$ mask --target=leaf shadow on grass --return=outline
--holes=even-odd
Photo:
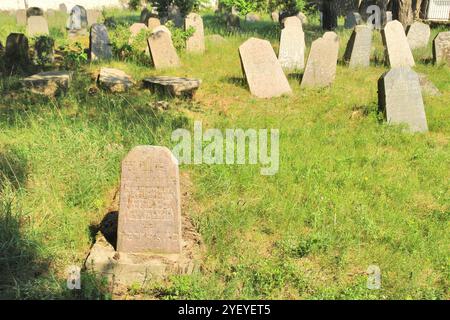
[[[100,224],[91,224],[89,227],[90,232],[92,241],[92,244],[94,244],[96,236],[100,231],[105,238],[114,248],[114,250],[117,250],[117,237],[118,217],[119,211],[110,211],[105,215]]]
[[[304,72],[292,72],[294,73],[289,73],[287,76],[287,77],[290,81],[291,79],[294,80],[301,82],[303,78],[304,74]]]
[[[248,85],[246,79],[242,77],[237,77],[234,76],[230,77],[224,77],[219,80],[222,82],[228,83],[242,88],[248,89]]]

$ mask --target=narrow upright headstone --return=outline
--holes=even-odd
[[[17,25],[21,26],[25,26],[27,22],[27,17],[26,10],[22,9],[18,10],[17,9],[16,15],[16,19]]]
[[[91,27],[90,36],[90,58],[93,62],[93,60],[99,60],[97,59],[103,60],[112,59],[112,52],[110,40],[108,34],[106,27],[102,24],[95,24]]]
[[[172,41],[170,33],[160,28],[163,26],[159,26],[151,35],[148,39],[148,45],[153,64],[156,69],[161,69],[166,68],[177,67],[181,64],[175,48]]]
[[[348,43],[347,46],[344,57],[344,60],[348,62],[350,68],[364,67],[368,67],[370,64],[370,59],[372,44],[372,28],[366,25],[357,25],[354,30]]]
[[[67,7],[64,3],[60,3],[62,4],[59,4],[59,11],[64,12],[62,13],[67,13]]]
[[[437,35],[433,42],[433,55],[434,63],[438,64],[443,63],[445,63],[450,66],[450,31],[446,31],[448,32],[442,32]]]
[[[29,37],[33,37],[39,35],[47,35],[49,34],[49,30],[48,25],[46,19],[42,16],[32,16],[28,18],[27,23],[26,32]]]
[[[285,18],[284,23],[284,27],[281,33],[280,43],[279,54],[278,58],[283,68],[290,71],[295,70],[303,69],[304,67],[305,39],[301,21],[295,16]]]
[[[155,146],[139,146],[132,149],[122,161],[120,191],[120,202],[117,238],[117,251],[127,253],[158,253],[162,254],[181,253],[182,246],[181,211],[181,205],[179,175],[178,162],[169,149]]]
[[[383,42],[385,47],[386,52],[387,60],[392,68],[403,66],[408,66],[413,67],[415,64],[413,56],[407,40],[403,26],[399,21],[395,20],[394,21],[388,22],[385,27],[382,31]]]
[[[194,13],[191,13],[185,17],[185,28],[186,32],[191,27],[195,29],[194,34],[186,40],[186,51],[191,52],[199,53],[203,53],[205,50],[204,29],[202,17],[198,14]]]
[[[292,91],[286,77],[269,41],[255,38],[250,38],[239,47],[239,51],[243,72],[247,80],[251,93],[256,96],[262,98],[268,98],[280,96],[284,94],[290,94]]]
[[[300,87],[323,87],[331,85],[335,78],[337,65],[339,46],[339,39],[335,32],[326,32],[323,37],[313,41],[307,63]]]
[[[86,13],[86,15],[88,27],[94,25],[92,24],[98,23],[100,18],[102,14],[101,11],[97,10],[87,10]]]
[[[175,5],[170,5],[168,11],[168,19],[172,21],[176,27],[180,28],[183,27],[184,21],[184,20],[179,7]]]
[[[26,12],[27,18],[34,16],[44,16],[44,10],[40,8],[36,7],[29,7]]]
[[[67,29],[72,31],[76,31],[80,30],[85,29],[88,27],[87,14],[86,9],[81,6],[77,5],[72,8],[70,15],[67,22]]]
[[[7,64],[17,64],[24,65],[29,63],[29,46],[27,37],[23,34],[19,33],[12,33],[7,36],[5,51],[5,57]]]
[[[412,25],[408,27],[407,35],[407,39],[410,47],[411,49],[412,50],[420,48],[425,48],[429,45],[428,44],[430,38],[431,32],[430,26],[424,23],[415,21]]]
[[[381,111],[383,111],[389,124],[406,124],[411,132],[424,132],[428,130],[421,89],[418,75],[408,66],[393,68],[379,79],[378,86],[379,106]]]
[[[359,25],[363,23],[361,16],[358,12],[349,12],[346,17],[344,27],[347,29],[351,29],[355,27],[357,25]]]

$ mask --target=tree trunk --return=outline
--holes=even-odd
[[[400,21],[403,25],[405,27],[412,24],[414,19],[413,2],[413,0],[394,0],[393,3],[393,9],[392,7],[393,13],[393,19]]]
[[[322,15],[323,13],[322,22],[322,26],[324,30],[331,31],[335,30],[337,27],[337,0],[323,0],[322,5]]]

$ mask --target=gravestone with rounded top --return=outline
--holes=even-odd
[[[178,55],[172,41],[170,32],[165,31],[161,26],[157,28],[158,30],[153,31],[151,35],[148,39],[148,45],[153,64],[156,69],[160,69],[177,67],[181,65]]]
[[[357,25],[354,30],[350,39],[347,45],[346,51],[344,55],[344,60],[348,62],[350,68],[364,67],[368,67],[370,64],[370,59],[372,44],[372,28],[366,25]]]
[[[49,30],[48,25],[46,19],[42,16],[32,16],[28,18],[26,32],[29,37],[33,37],[39,35],[47,35],[49,34]]]
[[[60,5],[59,3],[59,11],[64,12],[62,13],[67,13],[67,5],[66,7],[65,3],[61,3]]]
[[[321,37],[313,42],[311,48],[304,74],[302,80],[301,87],[323,87],[331,85],[335,78],[337,65],[339,46],[339,39],[336,33],[332,32],[327,32]]]
[[[413,67],[415,64],[413,56],[407,40],[403,26],[399,21],[395,20],[394,21],[388,22],[382,31],[382,37],[386,52],[387,61],[392,68],[403,66],[408,66]]]
[[[28,18],[32,16],[44,16],[44,10],[40,8],[36,7],[29,7],[26,12],[27,18]]]
[[[139,146],[132,149],[122,161],[120,192],[120,203],[118,225],[117,252],[129,253],[181,253],[182,244],[181,225],[181,206],[178,162],[169,149],[155,146]]]
[[[25,64],[29,62],[29,46],[27,37],[21,33],[12,33],[7,36],[5,51],[5,56],[7,63],[20,64]]]
[[[81,6],[77,5],[72,8],[70,15],[67,22],[67,29],[69,30],[73,30],[73,31],[85,29],[88,27],[87,14],[86,9]]]
[[[199,53],[203,53],[205,50],[204,29],[202,17],[198,14],[194,13],[191,13],[185,17],[185,30],[187,31],[191,27],[195,29],[194,34],[186,40],[186,51],[191,52]]]
[[[446,31],[448,32],[442,32],[437,35],[433,42],[433,57],[434,61],[436,64],[445,63],[449,65],[450,67],[450,31]]]
[[[16,19],[17,25],[21,26],[25,26],[27,22],[27,17],[26,10],[22,9],[16,11]]]
[[[379,106],[381,111],[383,111],[389,124],[406,124],[410,132],[424,132],[428,130],[421,89],[418,75],[408,66],[405,66],[392,69],[381,77],[378,83]]]
[[[290,71],[295,70],[303,69],[304,67],[305,39],[301,21],[296,16],[292,16],[285,19],[284,23],[284,27],[281,32],[279,54],[278,58],[283,68]]]
[[[112,58],[112,52],[111,45],[106,26],[102,24],[95,24],[91,27],[90,36],[90,58],[92,61],[97,60],[107,60]]]
[[[161,25],[160,19],[156,17],[150,17],[148,20],[147,24],[148,28],[152,30],[153,29]]]
[[[431,33],[431,31],[430,26],[424,23],[416,21],[412,25],[408,27],[407,35],[407,39],[411,50],[422,48],[426,48],[428,45],[429,40]]]
[[[286,77],[269,41],[255,38],[250,38],[239,47],[239,51],[242,68],[251,92],[255,96],[261,98],[270,98],[293,93]]]

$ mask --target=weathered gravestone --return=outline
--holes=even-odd
[[[70,15],[67,22],[67,29],[73,33],[78,32],[84,30],[88,27],[87,14],[86,9],[81,6],[77,5],[72,8]]]
[[[135,23],[131,25],[129,29],[131,34],[130,37],[130,42],[134,38],[143,30],[148,30],[147,26],[143,23]]]
[[[378,83],[379,106],[381,111],[383,111],[389,124],[407,124],[410,132],[424,132],[428,130],[420,83],[417,75],[409,66],[405,66],[392,69],[381,77]]]
[[[357,25],[354,30],[348,43],[344,56],[344,60],[348,62],[350,68],[364,67],[368,67],[370,64],[370,59],[372,44],[372,28],[366,25]]]
[[[120,193],[120,203],[117,240],[117,251],[122,252],[147,253],[180,253],[182,248],[181,221],[181,207],[179,177],[178,162],[169,149],[164,147],[148,146],[139,146],[132,149],[122,162]]]
[[[26,12],[27,18],[34,16],[44,16],[44,10],[40,8],[36,7],[29,7]]]
[[[363,21],[360,14],[357,12],[349,12],[346,17],[345,20],[344,28],[349,29],[351,29],[358,25],[362,24],[363,22]]]
[[[97,80],[100,87],[115,93],[118,92],[124,92],[130,89],[134,84],[133,78],[121,70],[117,69],[109,68],[101,68],[99,73],[98,80]]]
[[[168,11],[168,19],[174,23],[175,27],[181,28],[184,24],[184,20],[180,10],[178,6],[174,5],[170,5]]]
[[[16,11],[16,19],[17,25],[21,26],[25,26],[27,22],[27,17],[26,10],[22,9]]]
[[[302,24],[299,18],[293,16],[285,19],[284,23],[284,27],[281,33],[280,43],[279,54],[278,58],[282,67],[288,71],[303,69],[304,67],[305,39],[304,33],[302,28]]]
[[[450,31],[446,31],[448,32],[442,32],[437,35],[433,42],[433,57],[434,61],[436,64],[445,63],[450,66]]]
[[[37,64],[42,65],[55,62],[54,61],[54,39],[53,39],[49,37],[38,37],[35,42],[34,48],[35,54],[35,60]]]
[[[186,40],[186,51],[191,52],[199,53],[203,53],[205,50],[204,29],[202,17],[198,14],[194,13],[190,13],[185,20],[185,28],[186,32],[191,27],[195,29],[194,34]]]
[[[387,61],[392,68],[403,66],[408,66],[413,67],[415,64],[413,56],[407,40],[403,26],[399,21],[395,20],[394,21],[388,22],[385,27],[382,31],[382,37],[386,52]]]
[[[23,34],[19,33],[11,33],[7,38],[6,42],[5,51],[5,55],[6,63],[11,66],[16,65],[25,65],[29,63],[29,46],[27,37]]]
[[[202,81],[198,79],[176,77],[164,76],[157,76],[155,77],[150,77],[143,80],[144,87],[148,88],[154,92],[158,92],[171,97],[182,97],[193,98]]]
[[[90,36],[90,58],[92,61],[100,59],[101,60],[107,60],[112,58],[112,50],[110,41],[106,27],[102,24],[95,24],[91,27]]]
[[[23,85],[32,92],[37,94],[49,96],[55,96],[56,94],[64,92],[68,90],[71,79],[71,73],[66,71],[53,71],[49,72],[42,72],[38,74],[33,75],[22,80]]]
[[[331,85],[335,78],[337,65],[339,46],[339,39],[335,32],[326,32],[323,37],[316,40],[312,43],[311,49],[301,84],[301,87],[323,87]]]
[[[32,16],[28,18],[27,23],[26,32],[29,37],[33,37],[39,35],[47,35],[49,34],[49,30],[48,25],[46,19],[42,16]]]
[[[171,35],[169,32],[163,30],[160,25],[151,35],[148,39],[148,45],[153,64],[156,69],[161,69],[166,68],[177,67],[181,64],[175,48],[172,42]]]
[[[98,23],[99,20],[102,15],[102,12],[98,10],[87,10],[86,13],[86,15],[88,27],[94,25],[92,24]]]
[[[62,13],[67,13],[67,7],[64,3],[60,3],[62,4],[59,4],[59,11],[64,12]]]
[[[286,77],[269,41],[255,38],[250,38],[239,47],[239,51],[242,69],[252,94],[260,98],[270,98],[292,93],[290,86]]]
[[[428,45],[429,40],[431,33],[431,31],[430,26],[424,23],[415,21],[412,25],[408,27],[407,35],[407,39],[410,47],[411,49],[412,50],[420,48],[426,48]]]
[[[154,17],[150,17],[148,20],[147,24],[148,28],[152,30],[153,29],[161,25],[161,23],[159,19],[159,18]]]

